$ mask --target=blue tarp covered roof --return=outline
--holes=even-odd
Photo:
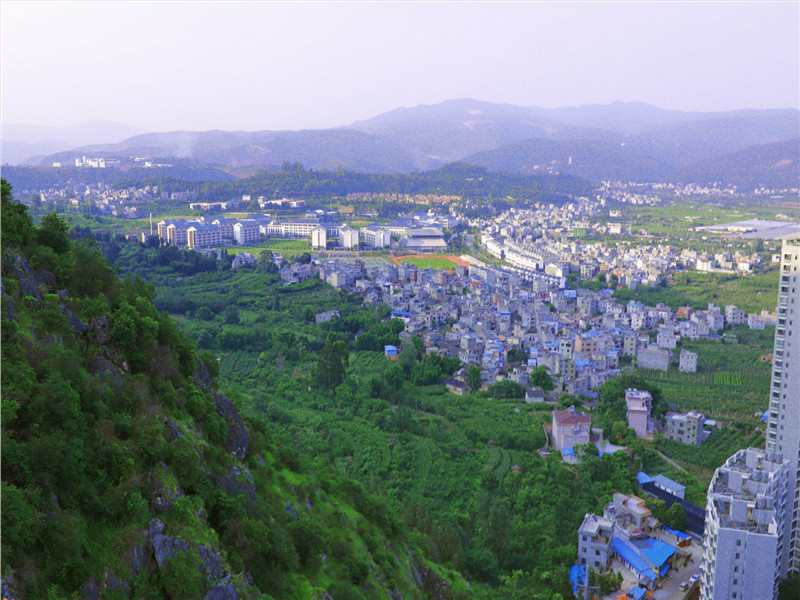
[[[660,568],[667,563],[668,559],[676,552],[676,548],[668,543],[652,538],[646,538],[641,546],[640,551],[650,563]]]
[[[656,575],[644,559],[640,557],[637,551],[620,538],[616,536],[612,538],[612,544],[615,552],[640,575],[646,577],[652,581],[656,579]]]
[[[630,594],[634,600],[640,600],[646,596],[647,590],[639,587],[635,587],[630,590]]]
[[[676,530],[674,530],[666,526],[663,526],[663,529],[668,532],[674,535],[680,539],[689,539],[690,537],[689,535],[683,532]]]
[[[391,315],[405,316],[409,317],[413,316],[411,312],[392,310]]]
[[[397,353],[397,349],[395,346],[391,345],[386,345],[385,344],[384,349],[386,355],[396,355]]]
[[[767,421],[768,420],[769,410],[768,408],[767,410],[765,410],[761,417],[762,422],[763,421]]]
[[[574,449],[570,447],[571,448],[563,448],[562,451],[562,455],[565,456],[572,456],[576,455]]]
[[[578,586],[582,586],[586,585],[586,565],[574,565],[570,567],[569,574],[569,579],[574,596],[579,596],[579,591]]]

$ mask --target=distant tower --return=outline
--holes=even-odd
[[[783,575],[790,571],[800,571],[800,527],[798,523],[800,504],[798,497],[798,472],[800,448],[800,232],[782,237],[782,244],[776,330],[774,341],[773,366],[770,390],[769,413],[766,441],[766,449],[781,453],[789,463],[792,476],[789,483],[787,510],[784,520],[785,542],[780,560]]]

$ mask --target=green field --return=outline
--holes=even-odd
[[[423,258],[402,258],[400,262],[405,263],[409,263],[414,265],[421,269],[432,268],[436,270],[454,270],[456,265],[455,263],[448,259],[437,257],[427,257]]]
[[[759,422],[756,412],[765,410],[768,404],[771,362],[762,362],[761,357],[771,352],[774,327],[763,331],[749,331],[742,325],[733,330],[740,337],[741,343],[734,344],[705,340],[683,341],[679,347],[698,353],[698,373],[681,373],[673,367],[667,372],[649,369],[637,369],[637,374],[661,388],[664,403],[673,404],[681,411],[696,410],[709,418],[729,422],[744,422],[754,425]]]
[[[710,302],[721,307],[732,304],[748,312],[759,312],[765,309],[771,312],[775,310],[777,302],[778,269],[774,268],[765,272],[746,276],[696,272],[696,271],[683,272],[675,276],[676,284],[665,288],[661,287],[647,288],[640,287],[634,290],[622,289],[616,291],[613,296],[624,302],[634,298],[650,306],[654,306],[661,302],[673,309],[686,305],[705,309]]]

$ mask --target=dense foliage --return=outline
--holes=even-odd
[[[221,264],[216,272],[205,272],[189,277],[167,269],[151,272],[157,305],[173,308],[187,334],[220,357],[220,378],[252,417],[264,419],[268,431],[277,438],[290,440],[297,450],[319,457],[378,496],[412,531],[415,539],[443,564],[466,574],[478,594],[503,599],[524,589],[525,597],[550,600],[555,592],[568,597],[567,570],[576,558],[576,531],[586,512],[600,512],[615,490],[634,494],[637,463],[628,454],[588,456],[580,467],[565,465],[557,455],[542,456],[537,450],[546,444],[542,424],[551,422],[550,410],[533,410],[521,400],[521,386],[506,380],[478,393],[479,369],[472,394],[462,397],[448,393],[442,382],[459,368],[459,360],[428,353],[420,338],[402,335],[403,322],[389,317],[386,307],[362,307],[359,296],[340,292],[316,280],[287,286],[262,266],[229,270]],[[130,241],[118,253],[116,264],[125,269],[138,269],[132,256],[157,252]],[[341,315],[316,326],[315,313],[337,309]],[[382,351],[385,344],[399,345],[398,360],[388,360]]]
[[[69,239],[69,225],[53,215],[34,227],[24,208],[10,200],[10,188],[3,182],[2,209],[3,289],[2,300],[2,571],[14,597],[59,599],[101,594],[107,598],[200,598],[214,588],[218,597],[267,598],[308,598],[328,592],[336,598],[377,598],[390,590],[405,597],[433,597],[439,589],[454,599],[468,593],[458,574],[431,563],[384,500],[331,470],[324,459],[316,462],[273,434],[261,420],[242,419],[236,406],[216,389],[211,378],[220,368],[214,355],[199,355],[171,317],[153,306],[154,286],[130,274],[121,281],[89,239]]]

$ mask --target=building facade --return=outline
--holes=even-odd
[[[798,498],[798,452],[800,448],[800,234],[782,238],[782,244],[778,301],[778,319],[775,331],[772,372],[766,442],[766,449],[780,453],[788,460],[793,477],[789,480],[789,497],[794,499],[787,510],[783,523],[786,540],[783,550],[782,563],[783,573],[800,570],[799,525],[800,509]]]
[[[750,448],[736,452],[722,467],[717,469],[709,487],[706,515],[704,549],[701,570],[700,600],[765,600],[777,598],[779,581],[785,575],[781,558],[783,548],[789,540],[785,538],[783,523],[786,506],[791,506],[788,483],[793,474],[788,463],[778,453]]]
[[[686,444],[699,445],[704,441],[704,434],[705,416],[694,411],[690,411],[687,413],[667,413],[665,420],[665,427],[663,433],[664,437]]]
[[[648,432],[652,402],[652,396],[647,390],[627,389],[625,394],[627,410],[627,420],[628,426],[636,431],[636,437],[643,438],[647,436]]]

